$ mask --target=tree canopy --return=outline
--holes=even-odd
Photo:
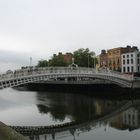
[[[74,52],[73,54],[75,62],[78,66],[83,67],[94,67],[95,65],[96,60],[95,57],[95,53],[94,52],[89,50],[88,48],[84,49],[85,48],[81,48],[75,51]]]
[[[51,58],[53,59],[50,59],[49,64],[49,66],[67,66],[67,64],[66,59],[65,61],[63,55],[59,54],[60,55],[55,55]]]
[[[95,67],[97,61],[95,57],[95,53],[94,52],[89,50],[88,48],[84,49],[85,48],[81,48],[73,52],[74,63],[81,67]],[[52,56],[52,57],[49,61],[45,60],[41,60],[39,61],[37,66],[41,67],[54,66],[67,66],[72,62],[67,62],[65,58],[64,60],[64,55],[60,53],[61,54],[55,55]]]
[[[42,60],[38,61],[38,62],[37,66],[40,67],[47,67],[48,65],[48,61],[46,60]]]

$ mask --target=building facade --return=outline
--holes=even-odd
[[[63,54],[63,57],[66,62],[70,64],[71,63],[72,63],[73,54],[71,53],[65,53],[67,54]]]
[[[100,55],[99,56],[99,61],[100,59],[99,63],[100,67],[105,68],[106,68],[108,64],[108,60],[106,50],[102,50]]]
[[[123,113],[123,124],[129,126],[130,126],[131,129],[138,128],[140,125],[140,120],[139,115],[140,117],[139,109],[137,109],[133,107],[130,108],[124,112]]]
[[[71,64],[72,62],[73,54],[72,53],[68,53],[62,54],[64,53],[60,52],[57,54],[53,54],[53,57],[56,57],[61,56],[67,64]]]
[[[115,48],[107,50],[108,66],[107,66],[110,70],[121,71],[122,67],[122,59],[121,55],[124,53],[132,52],[137,51],[138,51],[138,48],[136,46],[130,47],[132,46],[125,46],[127,47],[123,47]]]
[[[131,73],[135,72],[133,73],[140,72],[140,52],[138,51],[133,51],[135,52],[123,53],[121,56],[122,63],[121,61],[122,65],[122,70],[120,70],[124,73]]]

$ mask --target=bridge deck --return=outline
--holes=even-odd
[[[106,80],[119,85],[123,87],[127,87],[131,88],[132,86],[133,79],[133,75],[123,74],[118,72],[114,72],[109,70],[96,70],[92,68],[84,68],[78,67],[80,68],[62,67],[46,67],[48,68],[43,68],[25,69],[15,70],[14,72],[2,74],[0,76],[0,88],[3,88],[12,87],[28,83],[44,80],[49,81],[52,79],[55,80],[59,80],[57,79],[62,78],[66,81],[67,81],[71,78],[75,78],[76,81],[80,82],[85,78],[95,79],[99,79]]]

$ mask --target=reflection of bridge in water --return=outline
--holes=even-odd
[[[47,126],[10,126],[14,129],[24,135],[29,136],[32,140],[37,139],[39,140],[39,137],[44,137],[45,140],[49,138],[58,139],[69,136],[75,136],[76,132],[78,134],[84,131],[87,131],[93,129],[98,125],[96,124],[101,124],[108,121],[109,120],[113,117],[125,111],[129,108],[133,106],[140,105],[140,102],[138,101],[129,101],[125,103],[117,108],[113,110],[109,113],[107,113],[102,116],[100,116],[100,118],[82,123],[80,123],[72,122],[63,124]]]
[[[88,78],[91,80],[99,79],[104,80],[110,81],[110,82],[118,85],[122,87],[124,87],[131,88],[134,84],[134,80],[133,75],[123,74],[119,72],[116,72],[108,70],[97,70],[92,68],[72,67],[48,67],[46,68],[31,68],[15,70],[14,72],[10,71],[6,72],[8,73],[2,74],[0,76],[0,88],[14,87],[19,85],[23,85],[23,84],[35,82],[45,80],[45,81],[49,81],[52,79],[56,80],[59,79],[64,79],[64,81],[68,83],[70,78],[72,78],[76,79],[77,82],[79,82],[83,81],[84,78]],[[135,84],[138,85],[139,87],[139,84]]]

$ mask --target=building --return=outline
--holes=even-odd
[[[57,54],[53,54],[53,57],[62,56],[65,62],[66,60],[67,64],[71,64],[72,62],[73,54],[72,53],[68,53],[64,54],[61,52],[59,52],[57,56]]]
[[[106,50],[102,50],[100,55],[99,56],[99,63],[100,67],[105,68],[107,67],[108,61]]]
[[[63,54],[64,59],[67,63],[71,64],[69,63],[72,63],[73,54],[71,53],[65,53],[67,54]]]
[[[96,58],[96,65],[95,66],[96,70],[99,70],[100,66],[100,55],[97,55]]]
[[[110,125],[110,126],[121,130],[128,130],[130,131],[140,128],[140,113],[139,108],[131,107],[130,108],[114,117],[113,118],[112,120],[111,118]]]
[[[108,64],[108,68],[112,70],[121,71],[122,67],[122,60],[120,59],[122,59],[121,55],[124,53],[132,52],[137,51],[138,51],[138,48],[136,46],[130,47],[132,46],[125,46],[127,47],[123,47],[115,48],[107,50],[107,55],[108,61],[107,59]]]
[[[122,70],[120,70],[124,73],[133,73],[134,72],[135,73],[140,72],[140,52],[139,51],[135,51],[133,52],[123,53],[121,56],[122,66]]]
[[[138,128],[139,128],[140,124],[140,120],[139,116],[140,114],[139,109],[132,107],[130,108],[124,112],[123,113],[123,124],[130,127],[131,129]]]

